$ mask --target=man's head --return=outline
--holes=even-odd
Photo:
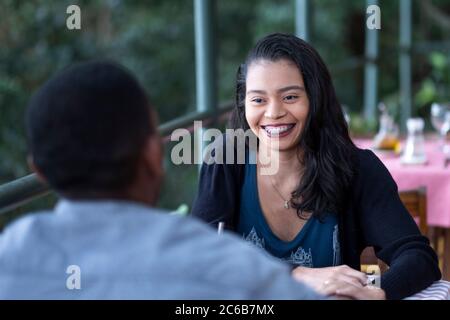
[[[70,198],[115,197],[140,198],[149,197],[146,202],[153,203],[156,199],[162,176],[160,140],[156,128],[156,116],[151,108],[144,90],[129,72],[114,63],[97,61],[79,64],[65,70],[48,81],[31,99],[26,115],[26,124],[31,164],[37,173],[47,181],[52,188],[62,195]]]

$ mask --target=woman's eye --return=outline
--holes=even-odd
[[[284,98],[286,101],[292,101],[297,99],[299,97],[296,95],[289,95]]]
[[[253,102],[259,104],[263,102],[263,99],[261,98],[255,98],[251,100]]]

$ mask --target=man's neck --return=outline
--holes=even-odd
[[[85,200],[98,201],[102,201],[113,200],[135,202],[146,206],[150,206],[152,207],[156,205],[156,200],[152,199],[155,197],[144,196],[141,192],[117,191],[107,191],[109,192],[101,191],[86,191],[88,192],[76,193],[65,193],[61,195],[69,200],[80,201]]]

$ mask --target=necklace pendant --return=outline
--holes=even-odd
[[[284,202],[284,207],[285,209],[289,209],[289,202],[290,201],[286,200]]]

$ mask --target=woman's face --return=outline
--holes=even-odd
[[[309,101],[306,92],[302,76],[298,68],[293,62],[286,60],[280,60],[275,62],[267,60],[256,60],[250,64],[247,71],[246,86],[245,110],[246,118],[251,130],[259,139],[260,143],[268,147],[273,146],[274,139],[277,139],[279,151],[285,151],[295,149],[300,139],[307,117],[309,110]]]

